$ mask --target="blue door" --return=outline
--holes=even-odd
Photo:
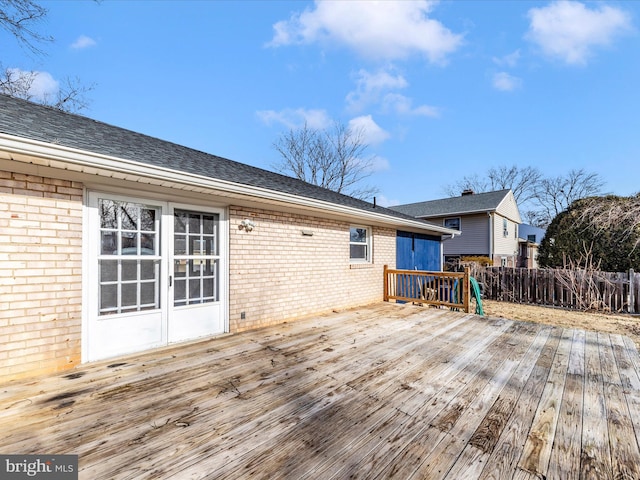
[[[441,271],[441,241],[440,237],[401,231],[397,231],[396,250],[396,269],[402,269],[432,271]]]

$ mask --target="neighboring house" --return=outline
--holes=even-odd
[[[534,269],[532,268],[538,268],[537,258],[539,245],[546,232],[545,229],[525,224],[521,224],[519,227],[519,250],[518,267]]]
[[[179,342],[283,322],[304,316],[383,300],[383,266],[395,267],[397,236],[422,235],[438,243],[437,263],[441,256],[440,240],[458,232],[284,176],[75,115],[0,95],[0,332],[1,380],[66,369],[83,362],[111,358]]]
[[[402,213],[459,231],[461,235],[444,243],[444,255],[446,263],[455,263],[463,257],[472,256],[488,256],[496,266],[516,266],[518,253],[518,225],[522,222],[512,190],[507,189],[496,191],[476,194],[469,190],[463,192],[461,196],[395,206],[390,208]]]

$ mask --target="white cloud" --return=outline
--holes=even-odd
[[[84,35],[82,35],[76,39],[74,43],[71,44],[71,48],[76,49],[83,49],[92,47],[96,45],[96,41],[89,37]]]
[[[363,138],[363,142],[366,144],[374,145],[382,143],[390,137],[390,134],[376,124],[371,115],[364,115],[366,116],[361,116],[351,119],[348,126],[355,131],[362,132]]]
[[[356,89],[347,95],[346,100],[348,108],[352,111],[359,111],[371,104],[379,102],[382,92],[387,90],[407,88],[408,83],[402,75],[386,70],[379,70],[373,74],[361,68],[356,75]]]
[[[506,91],[512,91],[522,86],[522,81],[520,78],[513,76],[506,72],[497,72],[493,77],[493,85],[497,90]]]
[[[393,206],[401,204],[401,202],[397,199],[390,199],[384,195],[380,194],[376,196],[376,203],[382,207],[386,207]]]
[[[388,170],[390,169],[390,164],[387,158],[377,155],[375,155],[371,160],[371,169],[370,167],[371,172],[378,172]]]
[[[422,105],[414,108],[412,99],[400,94],[394,93],[388,93],[384,98],[382,103],[385,111],[392,111],[398,114],[405,115],[411,115],[432,117],[435,118],[440,116],[440,109],[436,107],[426,105]]]
[[[319,109],[311,109],[309,110],[302,108],[296,109],[285,109],[280,111],[268,110],[258,111],[257,115],[265,124],[270,125],[277,123],[281,124],[290,129],[300,128],[306,123],[311,129],[323,129],[328,127],[332,122],[326,111]]]
[[[274,25],[274,37],[268,45],[274,47],[295,44],[328,43],[347,46],[363,56],[378,59],[401,59],[416,53],[424,55],[432,63],[443,63],[447,56],[460,47],[463,40],[462,35],[453,33],[440,22],[428,17],[437,2],[426,0],[404,1],[338,1],[316,0],[313,8],[292,15],[289,20],[280,21]]]
[[[500,66],[515,67],[519,60],[521,55],[519,49],[515,51],[502,57],[493,57],[493,62]]]
[[[26,82],[30,82],[28,93],[34,99],[38,101],[44,101],[53,96],[57,95],[59,88],[59,82],[54,79],[48,72],[36,71],[25,71],[18,68],[9,68],[8,70],[12,78],[17,79],[24,78]]]
[[[542,52],[549,57],[559,59],[569,64],[583,65],[587,63],[595,47],[608,46],[616,36],[631,29],[631,19],[628,13],[620,9],[607,5],[597,3],[595,8],[589,9],[582,2],[567,0],[557,0],[542,8],[533,8],[528,11],[530,22],[527,38],[541,48]]]

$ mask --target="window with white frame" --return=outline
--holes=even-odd
[[[508,229],[508,223],[507,219],[503,219],[503,235],[504,237],[508,237],[509,234]]]
[[[448,228],[460,231],[461,229],[461,221],[460,217],[453,217],[451,218],[445,218],[444,221],[444,225],[447,229]]]
[[[355,226],[350,226],[350,262],[371,262],[371,231],[369,227]]]

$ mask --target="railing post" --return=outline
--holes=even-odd
[[[629,272],[629,302],[628,313],[632,314],[635,313],[635,280],[634,269],[630,267]]]
[[[463,290],[463,294],[464,310],[466,313],[470,313],[470,267],[466,266],[464,269]]]
[[[387,274],[388,269],[388,265],[385,264],[383,269],[383,273],[384,277],[383,284],[384,291],[383,292],[383,301],[387,302],[389,301],[388,286],[388,272]]]

